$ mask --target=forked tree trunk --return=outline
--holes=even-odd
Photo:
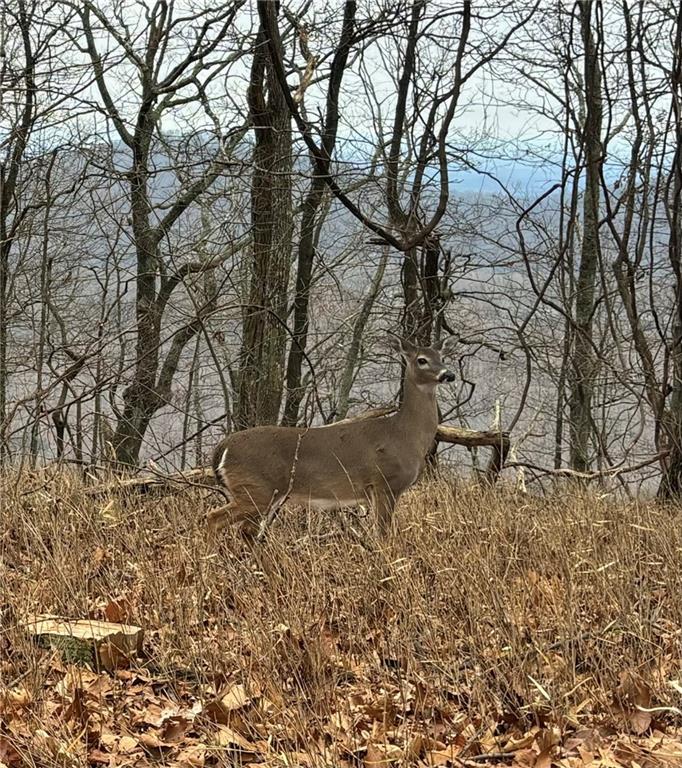
[[[290,113],[273,74],[264,32],[261,28],[257,38],[248,93],[249,108],[255,137],[252,164],[251,211],[253,242],[248,300],[243,315],[243,334],[239,380],[239,392],[235,412],[235,423],[240,428],[277,423],[282,399],[286,345],[287,294],[290,268],[293,222],[291,177],[292,165],[292,138]]]
[[[316,164],[314,154],[310,155],[311,165],[315,174],[303,205],[294,304],[292,338],[287,362],[286,385],[287,391],[283,419],[283,425],[295,425],[298,420],[300,405],[305,393],[301,378],[309,325],[309,306],[315,250],[326,211],[320,212],[327,183],[323,175],[329,172],[336,141],[339,117],[339,94],[353,37],[356,3],[346,1],[345,6],[340,40],[331,65],[322,134],[322,159]]]
[[[600,173],[602,161],[601,127],[602,119],[601,84],[598,51],[593,38],[591,18],[594,2],[579,3],[582,39],[584,46],[584,69],[586,114],[583,133],[586,161],[586,175],[583,210],[583,237],[575,301],[575,330],[571,369],[570,410],[570,461],[572,469],[583,472],[588,471],[590,466],[590,442],[592,431],[592,399],[596,370],[596,361],[593,348],[592,339],[595,287],[599,261],[599,225]]]
[[[123,407],[118,417],[112,442],[118,463],[136,465],[144,437],[153,415],[169,401],[171,386],[183,349],[201,329],[206,307],[198,308],[197,317],[182,325],[172,336],[166,352],[161,356],[163,318],[174,291],[191,275],[216,267],[220,262],[185,262],[176,269],[164,261],[163,244],[178,221],[224,172],[224,158],[244,133],[236,130],[226,146],[221,138],[218,155],[200,174],[191,179],[177,171],[178,184],[173,198],[161,207],[154,204],[151,187],[156,174],[154,158],[164,111],[186,102],[186,95],[178,96],[191,81],[203,97],[197,97],[197,105],[204,102],[201,80],[207,70],[217,66],[213,51],[228,35],[241,2],[235,2],[232,7],[218,14],[175,15],[173,3],[155,3],[145,16],[145,35],[130,37],[126,25],[111,24],[106,13],[91,3],[78,4],[77,9],[95,83],[107,115],[120,140],[131,156],[130,166],[125,175],[136,261],[134,273],[135,293],[135,356],[130,383],[123,392]],[[139,84],[139,96],[133,106],[126,101],[124,118],[113,95],[119,96],[118,84],[111,88],[111,56],[124,61]],[[103,38],[119,52],[108,51],[105,58],[98,46]],[[194,39],[182,52],[182,43],[191,28]],[[166,56],[173,53],[172,67]],[[144,51],[138,48],[144,39]]]

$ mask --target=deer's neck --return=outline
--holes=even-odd
[[[403,425],[413,433],[420,443],[424,443],[427,451],[435,436],[438,426],[438,409],[436,395],[436,386],[418,386],[410,380],[405,380],[403,399],[398,416]]]

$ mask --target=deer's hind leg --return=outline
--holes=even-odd
[[[215,533],[222,531],[227,526],[232,525],[243,521],[252,516],[252,511],[241,506],[238,501],[234,500],[228,503],[210,511],[207,514],[208,525],[210,530]]]
[[[209,529],[212,534],[217,534],[227,526],[234,525],[241,523],[241,534],[243,538],[250,540],[255,539],[258,533],[262,514],[268,509],[269,501],[265,502],[261,505],[247,494],[233,494],[232,500],[227,504],[210,511],[207,516]]]
[[[371,502],[375,512],[380,533],[385,536],[391,532],[393,523],[393,516],[397,500],[397,496],[387,487],[383,485],[373,487],[371,494]]]

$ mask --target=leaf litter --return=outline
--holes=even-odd
[[[562,546],[577,548],[564,555],[571,581],[529,556],[542,533],[514,528],[515,536],[503,536],[500,527],[516,525],[508,517],[477,524],[476,537],[452,555],[441,539],[456,547],[458,539],[440,530],[414,546],[371,559],[341,537],[335,549],[310,542],[303,524],[279,531],[281,539],[264,552],[278,563],[259,562],[235,546],[216,553],[196,546],[203,532],[178,528],[188,513],[178,502],[176,508],[146,510],[150,537],[137,534],[134,520],[125,532],[119,520],[109,523],[119,539],[104,536],[92,543],[85,585],[74,560],[37,566],[30,550],[17,543],[5,584],[11,583],[10,615],[44,612],[103,622],[132,622],[144,628],[144,646],[139,653],[75,662],[55,647],[41,647],[23,632],[20,619],[3,623],[0,646],[0,768],[23,766],[294,766],[342,768],[504,766],[515,768],[662,768],[682,766],[680,626],[672,607],[670,573],[642,571],[639,562],[599,553],[610,569],[588,568],[575,529],[591,530],[587,509],[571,521]],[[486,554],[506,541],[529,548],[515,572],[501,554],[499,565],[472,559],[475,547]],[[639,579],[636,590],[622,599],[631,612],[614,623],[615,608],[603,588],[621,589],[618,579]],[[69,571],[72,595],[59,588],[57,574]],[[486,578],[470,574],[473,562],[491,569]],[[588,513],[598,521],[600,538],[608,516],[602,511]],[[657,587],[649,592],[641,586],[656,574]],[[657,527],[649,522],[638,535],[650,537]],[[53,581],[38,578],[46,569],[56,575]],[[493,544],[487,538],[494,525],[498,530]],[[504,613],[495,613],[502,593]],[[468,521],[459,520],[458,537]],[[497,506],[487,515],[503,514]]]

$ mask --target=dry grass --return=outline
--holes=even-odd
[[[674,740],[680,721],[680,650],[682,619],[682,532],[679,509],[646,504],[617,505],[591,494],[568,493],[541,499],[442,481],[419,487],[403,498],[393,538],[363,545],[334,521],[287,510],[273,526],[257,557],[226,534],[218,545],[205,539],[204,516],[214,498],[194,491],[159,499],[92,499],[74,477],[61,473],[52,478],[6,475],[0,487],[0,765],[163,764],[201,765],[266,762],[281,765],[473,764],[483,753],[500,753],[489,762],[510,765],[609,765],[682,765],[682,747]],[[114,616],[145,627],[145,658],[112,675],[75,667],[29,641],[18,625],[22,615],[48,613],[75,618]]]

